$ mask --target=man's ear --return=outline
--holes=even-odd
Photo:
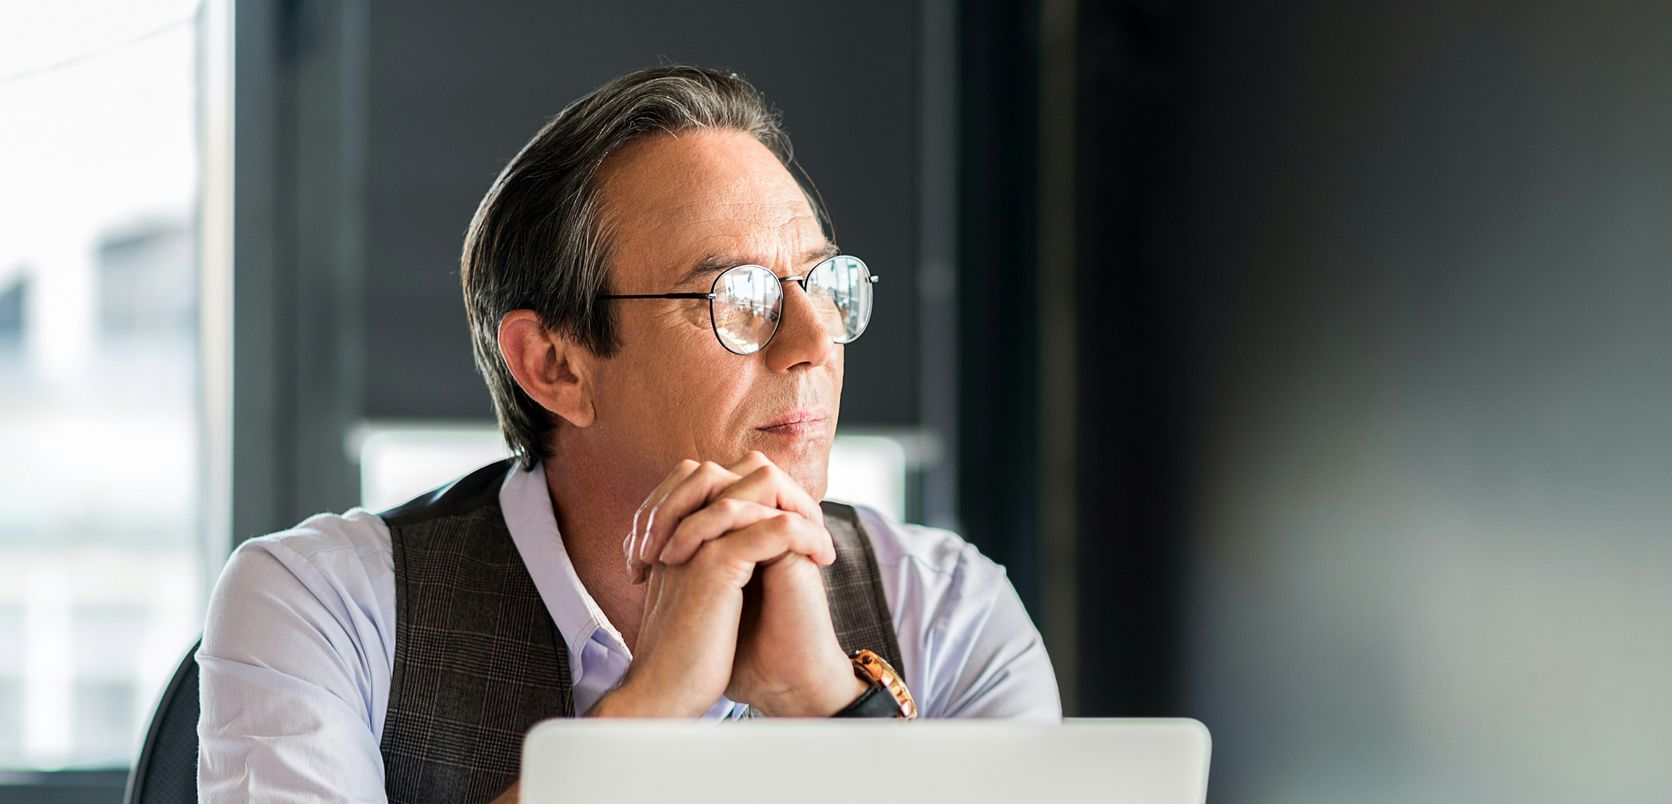
[[[546,328],[533,310],[517,309],[505,315],[498,326],[498,346],[515,380],[525,393],[537,403],[576,427],[588,427],[594,419],[594,408],[589,386],[593,357],[589,350]]]

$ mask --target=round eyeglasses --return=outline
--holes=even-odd
[[[775,335],[782,318],[785,283],[799,283],[812,305],[816,319],[837,344],[854,342],[865,330],[872,314],[873,286],[879,280],[858,257],[839,255],[820,262],[803,277],[778,277],[772,270],[761,265],[745,264],[727,269],[717,276],[709,293],[621,294],[600,294],[599,299],[705,299],[709,302],[712,330],[724,349],[744,356],[763,350]]]

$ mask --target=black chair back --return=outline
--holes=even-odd
[[[198,668],[194,658],[199,642],[188,651],[165,688],[152,718],[141,750],[129,779],[124,800],[129,804],[156,804],[196,801],[198,741],[196,729],[199,715]]]

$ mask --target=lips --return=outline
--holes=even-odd
[[[777,416],[760,425],[756,429],[771,433],[810,432],[823,428],[824,424],[828,417],[826,413],[820,410],[799,409]]]

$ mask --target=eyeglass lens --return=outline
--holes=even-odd
[[[750,354],[762,349],[776,331],[781,316],[784,291],[781,279],[766,267],[744,264],[728,270],[716,280],[711,308],[715,332],[727,350],[740,354]],[[849,343],[863,333],[871,314],[873,292],[868,268],[861,259],[843,255],[821,262],[806,277],[805,290],[818,320],[836,343]]]

